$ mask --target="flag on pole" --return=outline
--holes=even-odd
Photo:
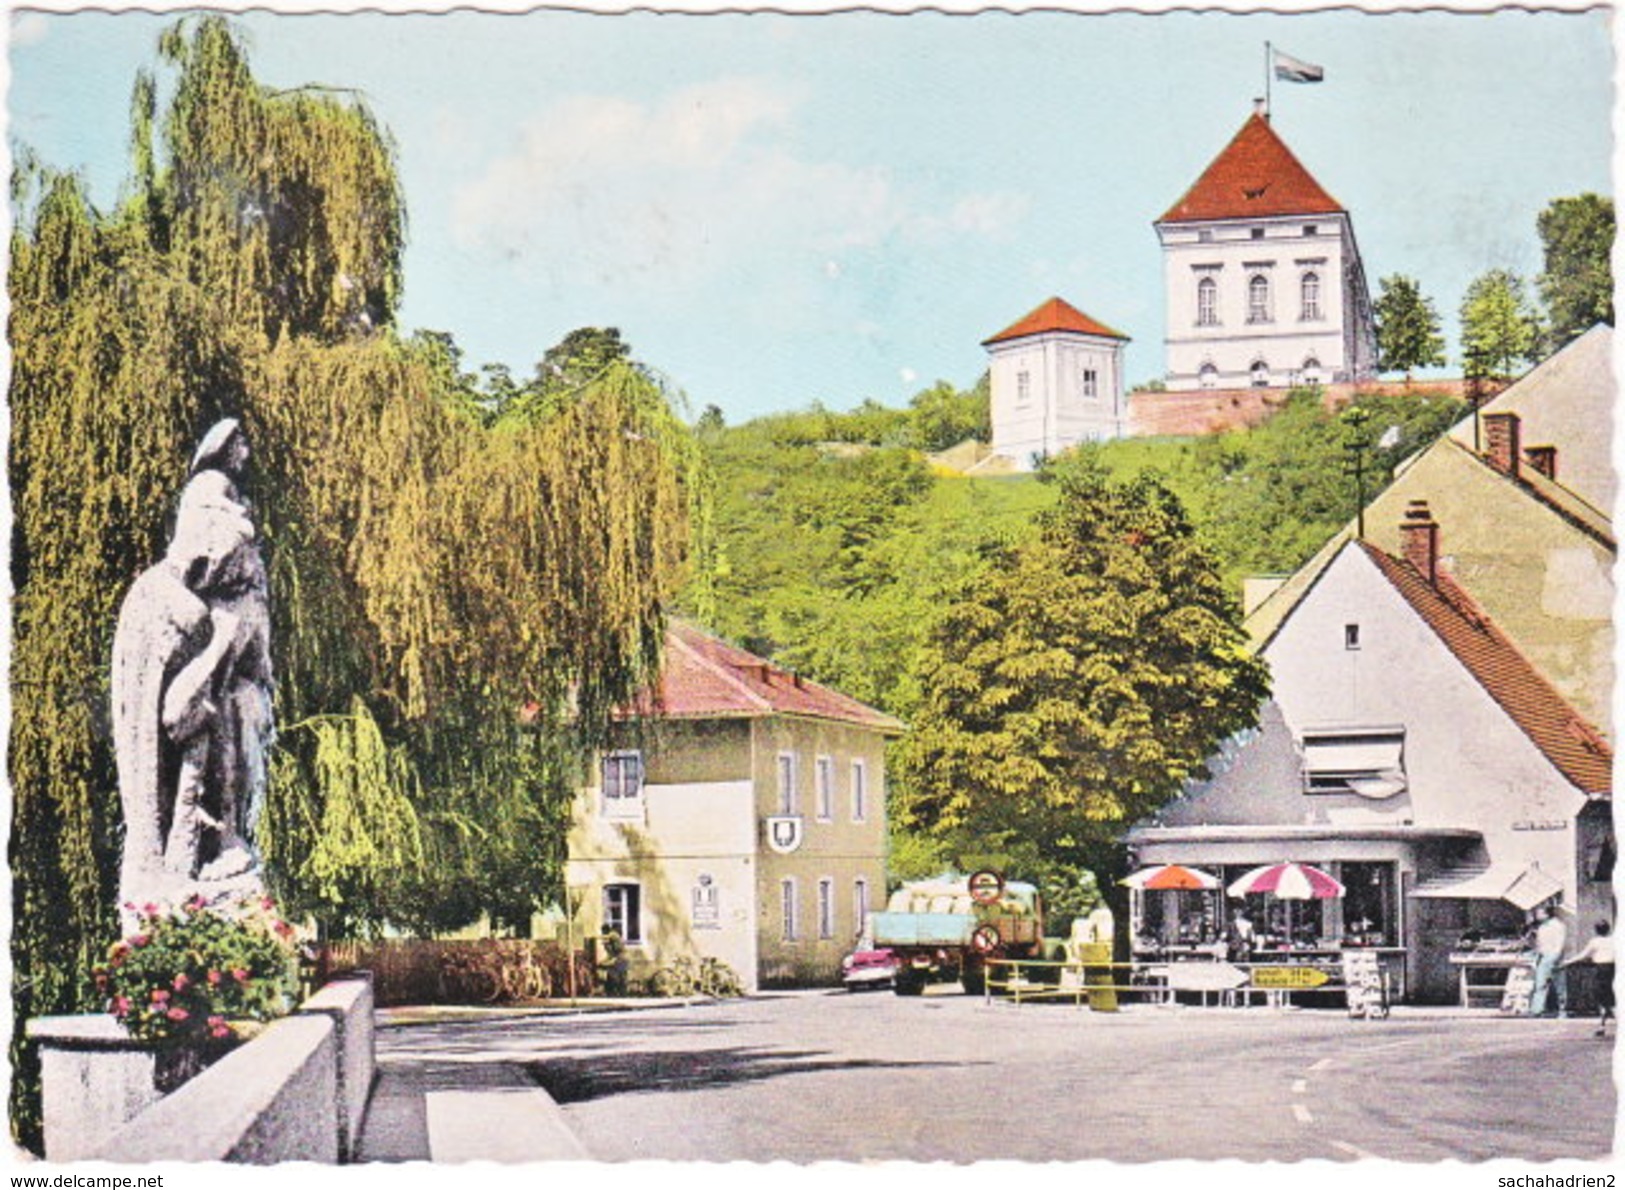
[[[1279,80],[1297,83],[1317,83],[1324,80],[1324,71],[1323,67],[1305,62],[1276,50],[1273,55],[1274,59],[1274,76]]]

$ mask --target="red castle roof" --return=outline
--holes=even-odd
[[[1168,223],[1256,217],[1341,214],[1343,207],[1319,185],[1261,115],[1255,113],[1188,191],[1158,222]]]
[[[1582,792],[1594,796],[1611,795],[1612,751],[1607,742],[1578,715],[1460,586],[1442,573],[1432,585],[1411,565],[1361,541],[1360,546],[1398,592],[1555,767]]]
[[[982,342],[984,346],[1021,337],[1060,331],[1086,334],[1127,341],[1128,337],[1091,318],[1060,298],[1052,297],[1013,325]]]
[[[785,670],[683,622],[673,621],[668,627],[663,666],[658,691],[639,697],[632,713],[665,718],[755,718],[778,714],[836,721],[872,729],[888,735],[900,734],[905,726],[896,719],[847,696]]]

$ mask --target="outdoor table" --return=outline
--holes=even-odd
[[[1460,1005],[1469,1008],[1474,994],[1495,996],[1498,1002],[1504,991],[1507,979],[1515,968],[1531,966],[1528,956],[1520,951],[1491,951],[1451,952],[1448,961],[1459,969]],[[1499,971],[1499,977],[1494,983],[1475,980],[1474,975]]]

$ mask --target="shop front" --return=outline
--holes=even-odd
[[[1131,927],[1136,957],[1149,962],[1235,955],[1237,933],[1251,935],[1246,957],[1252,964],[1303,964],[1333,970],[1350,950],[1376,954],[1395,999],[1431,1001],[1454,999],[1460,991],[1456,972],[1448,960],[1462,937],[1460,929],[1446,939],[1432,924],[1433,906],[1450,902],[1417,896],[1431,877],[1470,870],[1469,856],[1483,853],[1480,833],[1465,829],[1392,826],[1226,826],[1136,827],[1127,838],[1136,865],[1179,864],[1214,875],[1218,888],[1170,893],[1131,889]],[[1229,892],[1249,870],[1284,861],[1313,866],[1341,885],[1341,893],[1299,898],[1260,893],[1233,897]]]

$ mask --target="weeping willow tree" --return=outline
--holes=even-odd
[[[193,443],[218,416],[242,417],[254,448],[252,498],[271,562],[278,738],[261,842],[278,894],[335,933],[369,931],[385,920],[429,929],[485,914],[516,921],[556,893],[565,808],[577,758],[658,663],[664,608],[684,578],[705,489],[695,450],[663,389],[638,367],[620,362],[542,410],[485,428],[427,359],[394,332],[406,214],[389,139],[355,95],[328,87],[273,91],[254,81],[241,40],[225,20],[210,16],[179,22],[162,36],[159,70],[134,81],[130,180],[112,211],[96,210],[78,179],[18,157],[10,277],[14,625],[12,659],[13,1082],[10,1114],[17,1139],[38,1146],[37,1065],[19,1023],[32,1015],[99,1009],[89,972],[117,930],[113,902],[122,827],[107,712],[110,642],[118,605],[133,578],[162,554]]]

